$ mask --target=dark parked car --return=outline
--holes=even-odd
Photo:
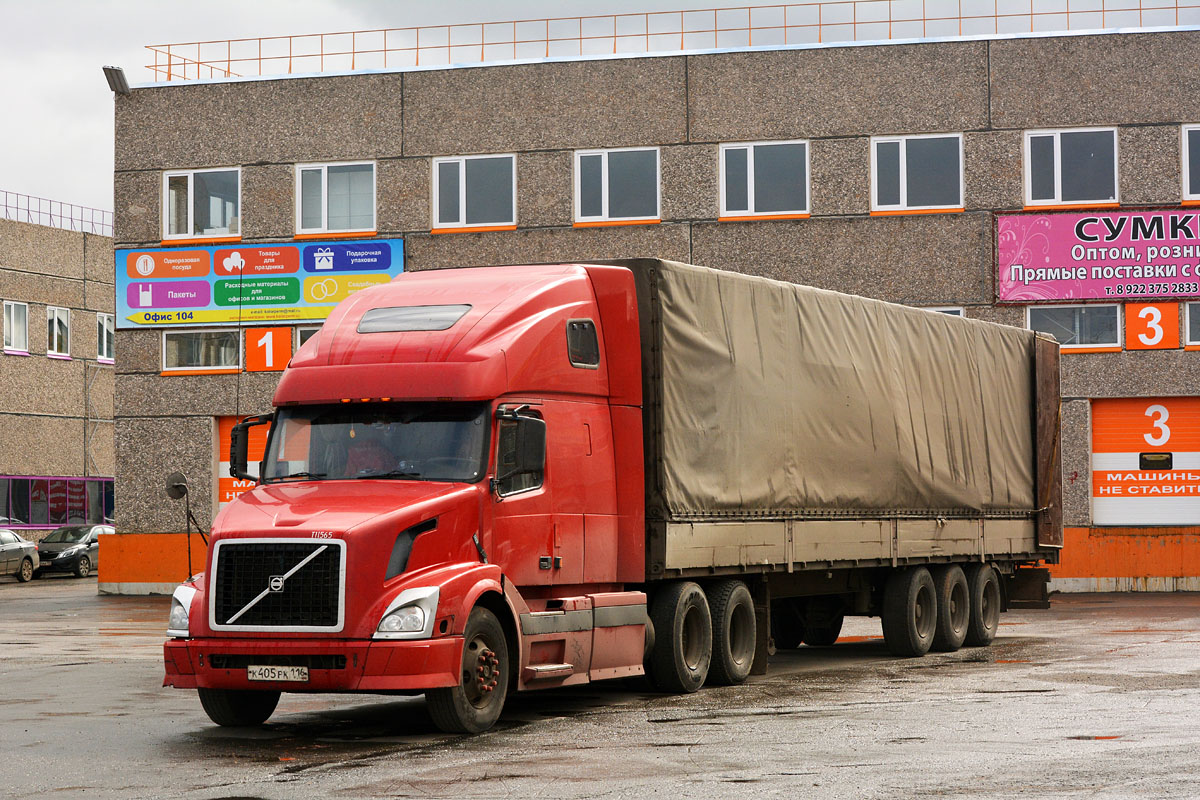
[[[29,581],[34,575],[39,565],[39,553],[36,545],[26,540],[11,530],[0,529],[0,575],[15,575],[19,581],[24,582]]]
[[[41,559],[39,574],[49,571],[69,572],[81,578],[87,577],[98,562],[98,536],[103,533],[114,533],[114,527],[103,525],[70,525],[57,528],[38,543],[38,552]]]

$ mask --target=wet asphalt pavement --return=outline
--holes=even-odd
[[[268,725],[251,731],[217,728],[203,714],[194,692],[162,688],[161,646],[169,599],[97,596],[95,579],[47,578],[26,585],[0,579],[0,798],[310,798],[314,797],[595,798],[783,797],[828,798],[964,797],[981,798],[1200,798],[1200,594],[1055,596],[1052,610],[1007,613],[994,646],[914,659],[894,659],[884,648],[877,619],[849,619],[841,641],[832,648],[803,648],[773,656],[770,674],[738,687],[707,689],[685,698],[651,693],[636,682],[600,683],[577,690],[553,690],[514,697],[496,729],[478,737],[447,736],[434,730],[422,699],[347,695],[285,695]]]

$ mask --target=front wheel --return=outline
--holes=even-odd
[[[229,727],[245,727],[259,725],[266,721],[274,711],[280,698],[280,691],[252,690],[234,690],[199,688],[198,693],[203,708],[211,720],[218,725]]]
[[[85,555],[80,557],[75,568],[74,573],[78,578],[86,578],[89,576],[91,569],[91,563],[89,558]]]
[[[460,685],[449,688],[433,689],[426,692],[427,705],[434,723],[440,730],[450,733],[480,733],[491,728],[500,716],[507,695],[509,663],[507,644],[501,624],[492,612],[482,607],[477,607],[470,612],[465,629]]]
[[[26,556],[21,563],[19,571],[17,573],[17,579],[21,582],[29,582],[34,576],[34,572],[32,560]]]

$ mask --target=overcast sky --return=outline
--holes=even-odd
[[[122,66],[131,85],[153,82],[146,45],[323,32],[601,14],[709,8],[736,5],[725,0],[597,0],[586,3],[557,0],[437,0],[203,0],[0,0],[0,110],[0,189],[108,210],[112,209],[113,117],[112,97],[100,68],[107,64]]]

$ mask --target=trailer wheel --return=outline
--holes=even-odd
[[[835,644],[840,635],[844,620],[844,614],[838,614],[823,625],[810,625],[805,629],[804,642],[811,646],[830,646]]]
[[[462,680],[458,686],[426,691],[427,706],[434,723],[440,730],[450,733],[480,733],[489,729],[499,718],[505,701],[508,687],[509,656],[503,628],[494,614],[486,608],[476,607],[470,612],[464,632],[464,645],[461,670]]]
[[[921,566],[894,570],[889,577],[885,588],[882,618],[883,635],[888,648],[894,655],[911,657],[924,655],[932,645],[937,619],[937,600],[933,580],[927,568]]]
[[[650,615],[655,628],[656,638],[650,661],[650,674],[653,682],[659,690],[689,693],[697,691],[704,683],[709,671],[712,655],[712,624],[709,606],[704,592],[697,584],[690,582],[678,582],[665,587],[655,594]]]
[[[211,720],[218,725],[230,727],[246,727],[260,725],[268,719],[276,708],[281,695],[280,691],[258,690],[234,690],[203,688],[198,688],[199,699],[204,710]]]
[[[754,602],[749,590],[743,582],[738,580],[725,580],[710,586],[709,597],[712,620],[712,659],[708,682],[720,685],[735,685],[744,682],[749,675],[754,658],[756,643],[756,624]]]
[[[804,621],[794,599],[786,599],[772,603],[770,620],[772,640],[776,650],[790,650],[798,648],[803,642],[805,637]]]
[[[1000,596],[999,576],[992,566],[985,564],[973,564],[968,567],[966,574],[969,595],[970,611],[970,618],[965,638],[965,645],[974,647],[990,645],[994,639],[998,630],[1001,601]]]
[[[965,640],[970,619],[970,604],[967,580],[960,566],[951,564],[935,569],[932,574],[934,580],[937,602],[937,623],[932,647],[934,651],[950,652],[957,651]]]

